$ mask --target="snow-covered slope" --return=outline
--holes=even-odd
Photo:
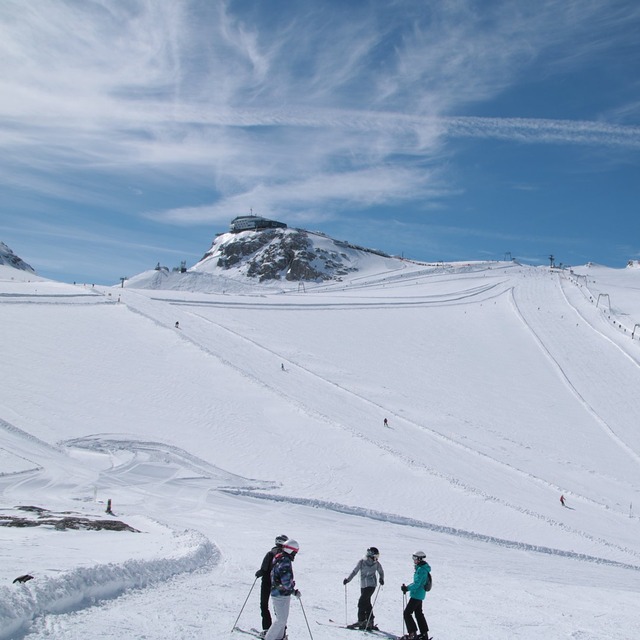
[[[627,638],[638,626],[640,463],[640,341],[639,270],[585,267],[570,273],[503,263],[424,265],[365,255],[366,268],[301,288],[242,284],[222,292],[123,288],[49,287],[40,299],[30,284],[0,283],[0,335],[4,336],[0,370],[0,515],[15,515],[20,504],[122,520],[140,533],[0,527],[0,639],[29,628],[33,638],[228,638],[237,617],[242,627],[259,626],[258,597],[254,574],[276,534],[286,533],[302,543],[294,569],[304,608],[292,603],[289,637],[352,638],[354,632],[316,625],[315,621],[354,619],[358,588],[341,584],[368,546],[379,547],[387,579],[376,600],[376,618],[381,628],[402,632],[400,584],[412,580],[411,553],[423,548],[434,571],[434,587],[425,605],[431,631],[439,639]],[[35,578],[23,584],[10,581],[27,572]],[[104,515],[106,500],[112,499],[115,516]]]

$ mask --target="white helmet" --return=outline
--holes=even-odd
[[[426,554],[422,551],[418,551],[414,553],[412,557],[413,557],[414,562],[418,563],[416,562],[424,561],[426,557]]]
[[[282,544],[282,551],[293,557],[296,555],[299,550],[299,544],[295,539],[290,539]]]

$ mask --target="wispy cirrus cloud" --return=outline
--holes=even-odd
[[[152,3],[141,0],[35,2],[0,4],[0,142],[3,148],[0,169],[14,181],[55,197],[66,197],[62,177],[75,172],[91,192],[91,172],[120,177],[138,176],[147,182],[171,180],[209,191],[210,205],[171,207],[154,219],[188,224],[228,217],[229,208],[246,210],[259,194],[265,211],[304,211],[369,206],[440,197],[456,188],[446,186],[444,172],[433,170],[436,162],[452,159],[447,144],[451,138],[494,139],[529,143],[583,145],[636,150],[640,144],[640,127],[589,120],[457,115],[473,105],[489,100],[522,79],[540,58],[549,58],[555,73],[607,52],[607,44],[598,35],[628,25],[624,32],[630,38],[640,13],[632,3],[615,2],[607,7],[587,0],[541,0],[537,3],[452,1],[435,3],[401,0],[381,6],[355,3],[335,4],[330,12],[323,3],[301,1],[294,10],[276,2],[241,6],[231,2]]]
[[[435,171],[424,170],[420,172],[400,167],[377,167],[362,170],[330,174],[325,173],[307,177],[296,182],[291,180],[278,184],[262,184],[209,205],[194,207],[181,207],[150,214],[152,217],[175,223],[224,222],[229,221],[229,211],[249,211],[259,202],[261,215],[286,216],[288,220],[297,221],[308,220],[312,212],[320,219],[335,215],[336,210],[348,204],[355,209],[401,202],[417,197],[418,191],[423,198],[441,198],[447,194],[449,187],[437,176]]]

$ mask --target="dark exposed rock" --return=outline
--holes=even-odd
[[[7,265],[17,269],[35,273],[35,270],[12,251],[7,245],[0,241],[0,265]]]
[[[50,513],[45,509],[40,507],[34,506],[17,506],[16,509],[21,511],[25,511],[35,513],[42,515],[46,513]]]
[[[57,530],[101,530],[120,531],[139,532],[136,529],[119,520],[112,520],[94,519],[65,512],[60,514],[55,514],[43,508],[28,506],[19,506],[15,509],[37,514],[38,517],[33,519],[9,515],[0,515],[0,526],[11,527],[25,527],[52,526]]]
[[[60,519],[43,520],[38,524],[45,525],[53,525],[56,529],[61,530],[71,529],[78,530],[100,530],[121,531],[140,532],[122,521],[110,520],[92,520],[88,518],[74,517],[65,517]]]
[[[2,515],[0,518],[0,526],[11,527],[34,527],[39,526],[40,523],[36,520],[30,520],[26,518],[21,518],[13,516]]]

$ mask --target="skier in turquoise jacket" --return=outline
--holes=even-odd
[[[401,587],[403,594],[409,592],[410,598],[404,610],[403,615],[407,630],[407,634],[400,640],[428,640],[428,636],[429,628],[422,609],[423,604],[426,594],[425,588],[431,569],[430,565],[425,561],[426,555],[423,551],[418,551],[413,554],[414,570],[413,581],[408,585],[403,584]],[[420,633],[416,634],[418,628]]]

